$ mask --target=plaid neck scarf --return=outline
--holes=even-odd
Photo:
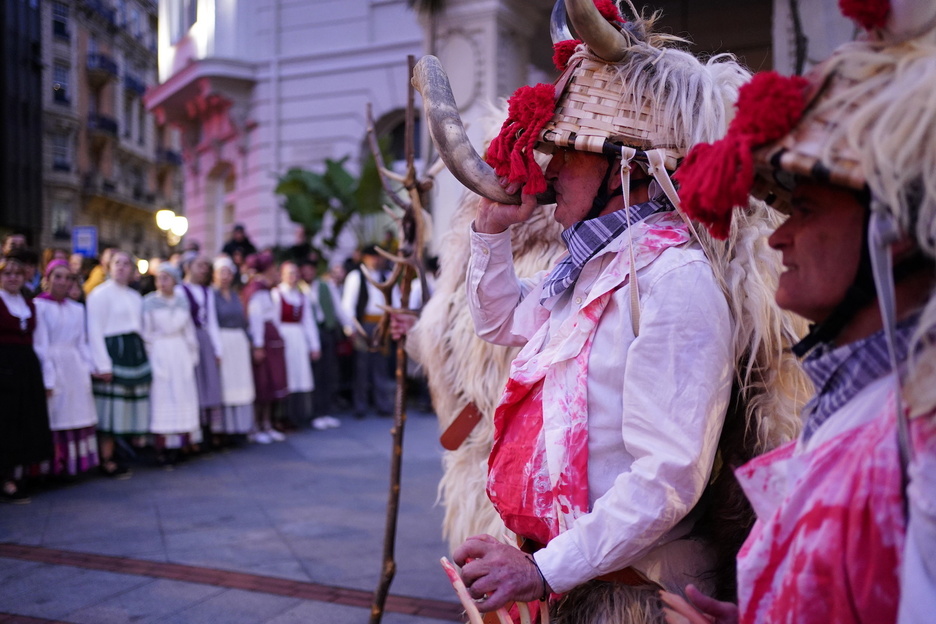
[[[821,425],[869,384],[891,372],[891,366],[885,334],[882,330],[865,338],[837,348],[826,342],[816,347],[802,362],[804,370],[815,386],[818,394],[805,406],[804,413],[806,419],[802,435],[803,442],[807,442]],[[919,319],[917,314],[898,323],[895,329],[895,348],[898,362],[904,362],[908,356],[909,344]]]
[[[655,213],[671,209],[668,199],[661,197],[595,218],[579,222],[562,232],[562,237],[570,254],[559,262],[547,277],[543,287],[541,302],[561,293],[576,281],[586,263],[611,242],[625,232],[628,226],[628,219],[632,225]]]

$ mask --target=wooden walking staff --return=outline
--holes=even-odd
[[[413,278],[419,279],[422,286],[423,304],[428,299],[428,291],[424,269],[423,252],[425,240],[425,224],[422,195],[432,187],[431,177],[419,182],[415,169],[414,127],[415,121],[414,90],[411,84],[408,91],[404,138],[405,142],[406,172],[402,177],[385,167],[377,141],[370,104],[367,109],[368,139],[384,188],[395,205],[402,210],[402,215],[385,206],[384,208],[398,224],[400,245],[397,255],[378,248],[379,253],[394,263],[392,274],[385,282],[379,283],[367,278],[384,293],[385,313],[375,333],[371,348],[383,348],[388,337],[391,313],[411,313],[408,306]],[[397,340],[396,357],[396,388],[394,405],[393,446],[381,576],[373,597],[370,624],[377,624],[381,621],[390,586],[396,571],[395,554],[395,543],[399,503],[404,428],[406,419],[405,405],[407,356],[405,351],[406,335]],[[402,184],[408,195],[408,200],[399,197],[391,182]],[[392,291],[399,284],[400,308],[393,308]],[[411,78],[415,61],[413,56],[408,56],[408,74]]]

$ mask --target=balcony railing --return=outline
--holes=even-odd
[[[106,54],[98,52],[99,53],[92,53],[87,55],[87,68],[89,79],[93,82],[103,82],[117,77],[118,71],[118,67],[116,61],[110,56]]]
[[[174,166],[181,166],[183,161],[180,153],[176,151],[168,149],[157,149],[157,160],[159,164]]]
[[[83,182],[84,191],[89,194],[104,195],[113,195],[116,191],[116,185],[113,181],[103,177],[99,172],[85,174]]]
[[[125,74],[124,79],[124,88],[140,96],[144,94],[147,88],[145,83],[141,80],[129,74]]]
[[[97,113],[90,113],[88,117],[88,128],[90,131],[109,135],[116,138],[118,134],[118,124],[117,120],[111,117]]]
[[[110,25],[112,26],[116,26],[116,10],[101,0],[84,0],[84,5],[93,13],[97,15]]]

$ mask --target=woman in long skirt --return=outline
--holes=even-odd
[[[311,310],[309,300],[299,288],[299,274],[297,265],[292,262],[284,262],[281,266],[281,280],[278,286],[272,290],[273,301],[279,312],[276,325],[285,342],[285,356],[289,396],[287,400],[287,415],[290,423],[294,428],[310,424],[312,416],[312,393],[314,385],[311,361],[319,359],[321,349],[317,325]]]
[[[217,433],[232,435],[241,435],[249,433],[253,427],[255,393],[246,315],[243,304],[233,289],[236,268],[232,260],[225,255],[214,260],[215,289],[214,294],[222,353],[220,366],[223,409],[221,428]]]
[[[195,372],[199,356],[199,349],[188,301],[176,288],[181,279],[180,271],[168,263],[160,263],[155,280],[157,290],[144,296],[142,334],[151,366],[153,378],[150,393],[150,430],[154,437],[158,463],[171,466],[177,459],[178,450],[201,442],[202,436],[199,414],[199,398]]]
[[[114,456],[115,436],[130,437],[149,434],[149,391],[152,375],[141,334],[142,324],[142,296],[128,286],[134,268],[129,253],[117,250],[112,253],[110,261],[110,278],[92,291],[87,299],[88,334],[96,378],[92,385],[97,410],[101,470],[105,475],[118,478],[127,478],[131,473],[126,466],[116,461]]]
[[[25,278],[24,267],[18,260],[0,257],[0,407],[0,502],[25,503],[30,501],[15,477],[16,467],[45,461],[52,456],[52,441],[47,412],[46,396],[40,363],[33,349],[33,335],[38,321],[33,303],[20,293]]]
[[[216,312],[214,308],[214,298],[210,287],[212,272],[212,263],[208,257],[190,252],[183,255],[182,266],[185,272],[185,281],[179,289],[188,300],[199,346],[199,360],[195,372],[201,412],[201,423],[207,437],[219,427],[223,402],[219,367],[221,348]]]
[[[68,294],[75,282],[75,277],[65,260],[52,260],[46,267],[43,292],[34,300],[37,316],[37,327],[34,338],[34,346],[42,364],[43,377],[48,399],[49,418],[53,441],[53,455],[49,473],[56,476],[73,476],[98,466],[98,451],[96,433],[97,416],[91,384],[92,361],[86,333],[86,315],[84,306],[69,298]]]
[[[275,325],[277,310],[270,292],[278,272],[271,252],[266,251],[248,257],[247,266],[253,275],[241,295],[246,302],[252,346],[252,356],[256,398],[255,403],[257,424],[252,439],[260,443],[268,443],[274,440],[282,441],[286,438],[272,427],[272,413],[277,403],[288,395],[288,390],[283,340]]]

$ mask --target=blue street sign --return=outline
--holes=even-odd
[[[93,257],[97,256],[98,238],[97,226],[76,226],[72,228],[72,252],[81,254],[86,257]]]

